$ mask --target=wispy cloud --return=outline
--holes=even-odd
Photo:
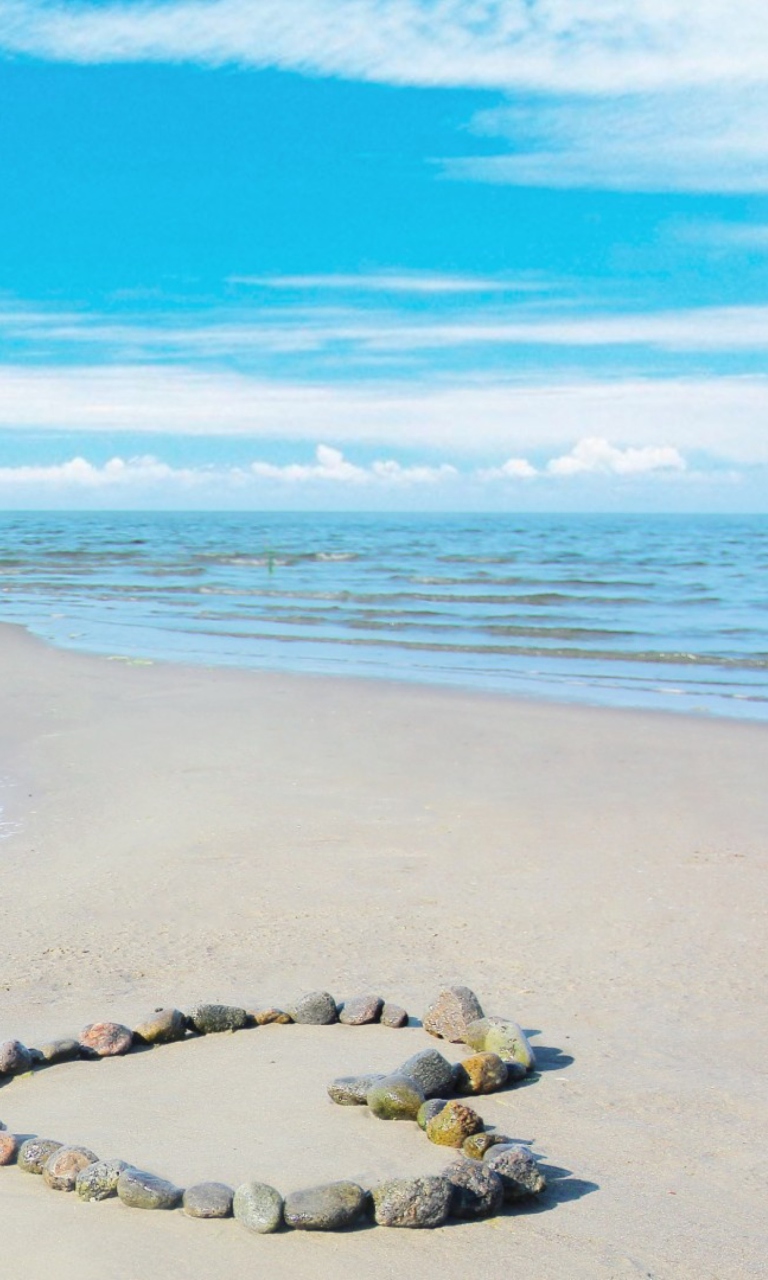
[[[552,290],[552,284],[527,278],[486,277],[470,275],[451,275],[420,272],[396,272],[382,271],[368,274],[335,274],[260,276],[233,276],[226,282],[232,285],[255,287],[261,289],[316,294],[327,292],[340,292],[348,294],[459,295],[515,293],[526,294]]]

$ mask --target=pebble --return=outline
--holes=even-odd
[[[475,1095],[492,1093],[504,1087],[508,1078],[508,1067],[496,1053],[482,1052],[463,1060],[459,1065],[459,1070],[456,1077],[456,1088],[458,1093]]]
[[[185,1016],[180,1010],[172,1008],[161,1008],[156,1010],[134,1029],[134,1036],[141,1042],[147,1044],[161,1044],[175,1042],[185,1038],[187,1031],[187,1024]]]
[[[512,1201],[540,1193],[546,1186],[546,1178],[528,1149],[520,1144],[496,1145],[484,1157],[485,1164],[500,1176],[504,1189],[505,1200]]]
[[[129,1167],[120,1173],[117,1183],[117,1194],[120,1200],[129,1207],[147,1210],[164,1210],[176,1208],[182,1199],[182,1190],[165,1180],[152,1174]]]
[[[451,1184],[454,1189],[451,1204],[451,1216],[458,1218],[470,1218],[497,1213],[504,1202],[504,1187],[500,1177],[487,1166],[469,1159],[460,1159],[446,1169],[443,1175]]]
[[[338,1078],[329,1085],[327,1090],[331,1100],[340,1105],[365,1105],[370,1091],[374,1085],[385,1078],[382,1074],[377,1073],[363,1075]]]
[[[201,1004],[194,1009],[189,1016],[189,1020],[196,1031],[201,1034],[212,1034],[239,1030],[245,1028],[248,1022],[248,1015],[245,1009],[221,1004]]]
[[[482,1130],[484,1126],[481,1117],[472,1109],[457,1101],[451,1101],[433,1118],[426,1124],[426,1134],[430,1141],[438,1145],[460,1148],[467,1137]]]
[[[398,1074],[384,1077],[375,1083],[367,1095],[367,1105],[376,1117],[387,1120],[411,1120],[415,1119],[421,1106],[425,1100],[424,1092],[412,1078]]]
[[[283,1221],[283,1200],[278,1191],[269,1185],[254,1181],[240,1185],[234,1193],[233,1208],[234,1217],[251,1231],[264,1234],[276,1231]]]
[[[334,1183],[292,1193],[286,1197],[284,1205],[284,1218],[287,1225],[295,1229],[335,1231],[351,1226],[362,1214],[366,1201],[366,1194],[360,1186],[351,1181],[339,1181]]]
[[[511,1060],[519,1062],[528,1072],[535,1067],[535,1054],[522,1028],[515,1021],[494,1017],[485,1017],[469,1024],[466,1031],[465,1041],[470,1047],[476,1050],[496,1053],[502,1060]]]
[[[66,1038],[49,1042],[43,1045],[40,1050],[44,1062],[50,1065],[75,1059],[80,1056],[81,1048],[79,1041],[70,1038]]]
[[[431,1099],[424,1102],[419,1109],[416,1119],[419,1126],[422,1130],[426,1130],[427,1123],[433,1118],[440,1113],[447,1104],[447,1100],[443,1099]]]
[[[0,1166],[5,1166],[13,1163],[18,1151],[18,1140],[14,1135],[6,1132],[0,1132]]]
[[[100,1058],[125,1054],[130,1050],[133,1043],[133,1032],[124,1025],[108,1021],[87,1025],[81,1032],[79,1038],[81,1046],[91,1053]]]
[[[254,1022],[257,1026],[267,1025],[273,1023],[283,1025],[291,1024],[293,1020],[289,1014],[278,1008],[274,1007],[258,1010],[252,1014]]]
[[[80,1198],[86,1201],[99,1201],[116,1196],[119,1177],[129,1166],[125,1161],[117,1159],[105,1161],[98,1161],[88,1165],[77,1173],[75,1184],[75,1191]]]
[[[399,1029],[407,1025],[409,1020],[407,1011],[399,1005],[385,1001],[381,1011],[380,1020],[381,1024],[391,1028]]]
[[[484,1016],[482,1008],[476,995],[466,986],[453,986],[442,989],[428,1007],[423,1017],[423,1026],[428,1033],[455,1043],[460,1043],[464,1040],[468,1025]]]
[[[467,1137],[462,1145],[462,1151],[465,1156],[474,1160],[482,1160],[489,1149],[494,1146],[501,1145],[510,1145],[512,1140],[504,1135],[482,1131]]]
[[[184,1213],[188,1216],[200,1219],[225,1218],[232,1215],[234,1192],[227,1184],[212,1182],[204,1182],[186,1189],[183,1195],[182,1202]]]
[[[19,1168],[25,1172],[33,1174],[42,1175],[45,1164],[51,1155],[64,1145],[60,1142],[52,1140],[37,1138],[30,1138],[23,1142],[18,1150],[17,1163]]]
[[[408,1076],[417,1082],[423,1091],[426,1098],[438,1097],[452,1092],[453,1082],[453,1065],[436,1049],[429,1048],[416,1053],[404,1062],[397,1070],[397,1074]]]
[[[44,1166],[42,1174],[44,1182],[53,1190],[69,1192],[74,1190],[78,1173],[90,1165],[98,1161],[98,1156],[87,1148],[78,1146],[62,1146],[50,1155]]]
[[[26,1072],[32,1068],[32,1054],[19,1040],[11,1039],[0,1043],[0,1075],[8,1075]]]
[[[442,1225],[448,1217],[454,1188],[446,1178],[435,1176],[420,1177],[389,1180],[372,1189],[375,1221],[379,1226],[405,1228],[433,1228]]]
[[[344,1002],[339,1011],[339,1022],[348,1025],[362,1025],[374,1023],[379,1021],[384,1002],[380,996],[374,995],[358,995]]]
[[[295,1023],[308,1025],[329,1025],[338,1022],[338,1016],[336,1004],[332,996],[328,992],[320,991],[305,994],[293,1004],[288,1006],[288,1012]]]

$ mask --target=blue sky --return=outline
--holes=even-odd
[[[749,0],[128,0],[124,3],[0,1],[0,506],[768,511],[768,13]]]

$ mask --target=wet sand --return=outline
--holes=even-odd
[[[407,1274],[453,1280],[519,1271],[535,1280],[670,1277],[710,1280],[763,1275],[766,1252],[765,939],[768,730],[761,725],[559,706],[383,683],[135,664],[54,651],[12,626],[0,628],[0,803],[11,833],[0,842],[2,949],[0,1035],[36,1045],[102,1017],[135,1024],[154,1006],[210,999],[257,1006],[323,987],[339,998],[372,988],[418,1015],[439,985],[459,981],[474,987],[489,1012],[510,1014],[532,1032],[541,1067],[538,1078],[478,1104],[489,1125],[529,1142],[550,1173],[550,1190],[533,1207],[429,1233],[364,1229],[341,1235],[251,1236],[233,1221],[211,1224],[53,1193],[15,1168],[0,1169],[3,1253],[8,1274],[54,1272],[60,1280],[131,1280],[148,1275],[199,1280],[255,1273],[376,1280]],[[378,1123],[362,1109],[333,1107],[324,1094],[327,1080],[361,1069],[387,1070],[433,1040],[417,1025],[407,1029],[274,1027],[215,1037],[99,1063],[71,1063],[0,1088],[0,1118],[10,1130],[83,1143],[178,1181],[266,1179],[285,1191],[340,1176],[364,1181],[443,1169],[447,1158],[411,1125]]]

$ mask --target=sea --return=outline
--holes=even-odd
[[[136,661],[162,661],[414,682],[571,703],[661,710],[758,720],[768,720],[768,516],[365,514],[170,512],[4,512],[0,514],[0,622],[21,624],[55,646]]]

